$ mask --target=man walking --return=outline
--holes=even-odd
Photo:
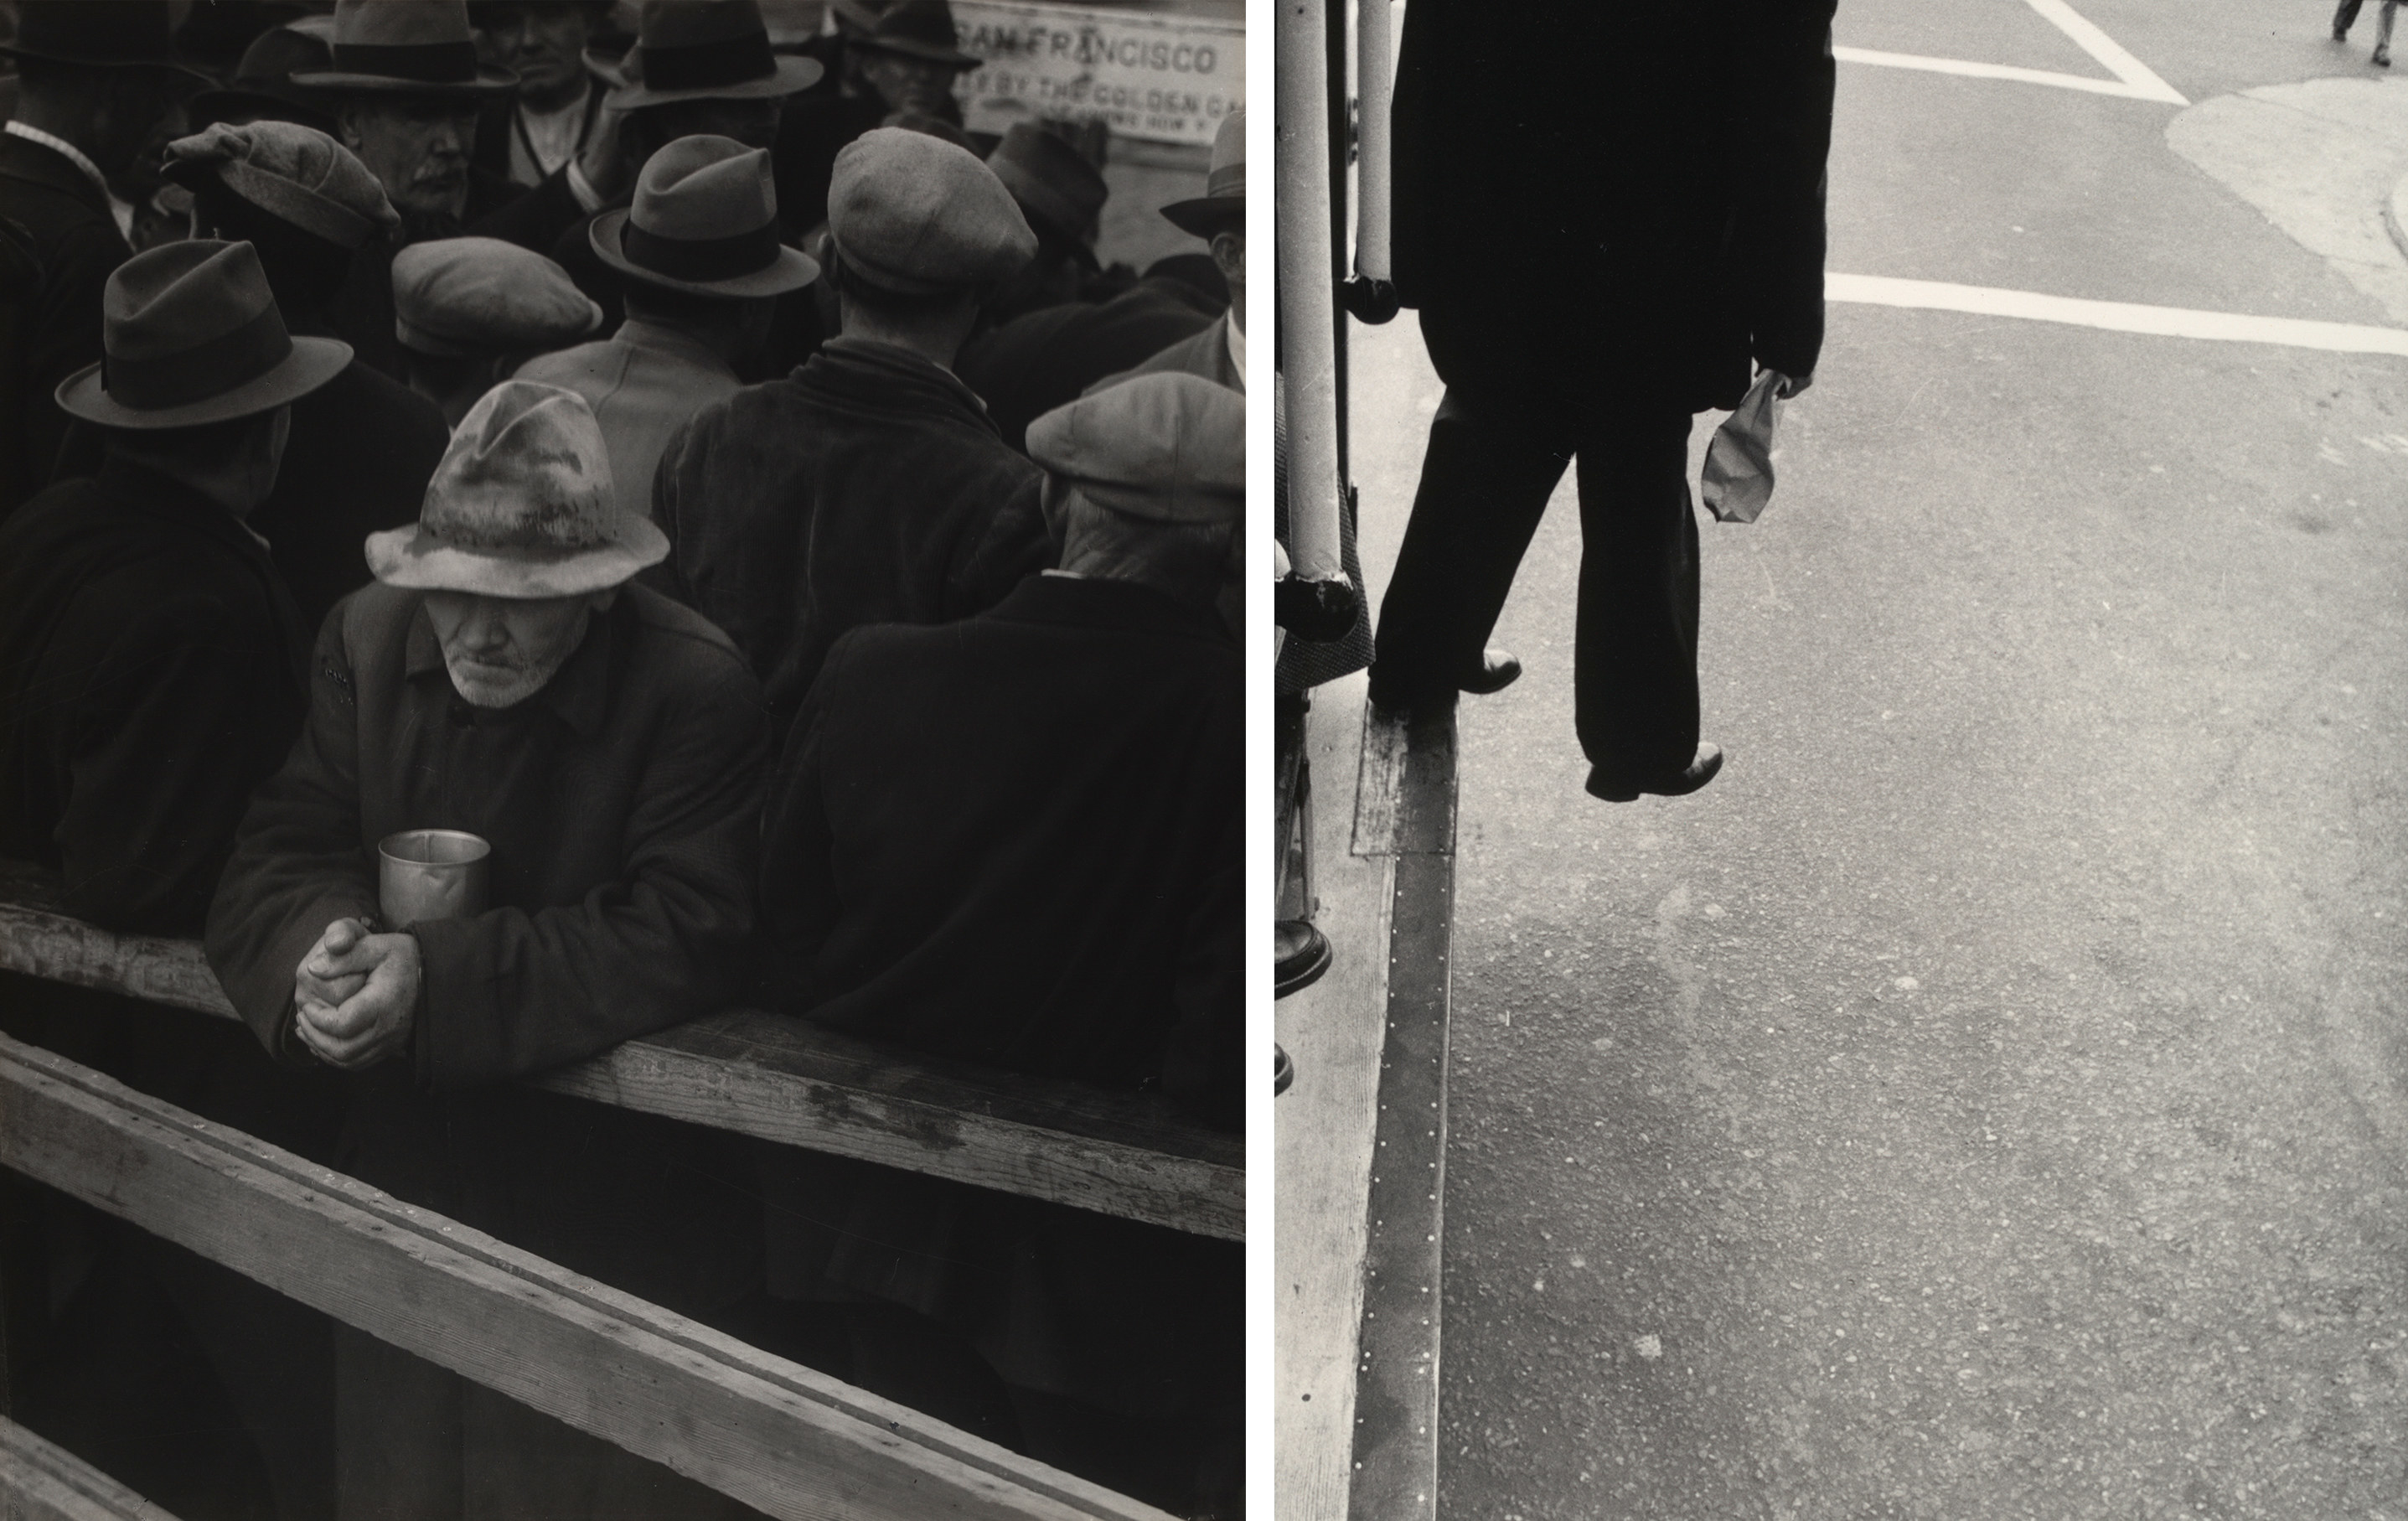
[[[1419,490],[1379,622],[1371,700],[1397,708],[1500,688],[1520,667],[1484,646],[1554,486],[1578,455],[1583,541],[1574,675],[1576,724],[1593,795],[1611,800],[1693,792],[1713,778],[1723,754],[1698,739],[1697,528],[1684,477],[1691,415],[1737,405],[1749,386],[1751,363],[1778,373],[1792,394],[1811,380],[1822,339],[1823,179],[1832,119],[1831,0],[1742,0],[1704,45],[1688,12],[1672,7],[1484,7],[1462,0],[1415,0],[1405,23],[1397,92],[1396,279],[1448,392],[1433,423]],[[1613,89],[1595,88],[1598,61],[1612,60]]]

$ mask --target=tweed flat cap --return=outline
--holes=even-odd
[[[1003,181],[974,154],[931,136],[883,126],[862,136],[838,152],[834,166],[827,214],[831,239],[847,270],[880,287],[913,295],[966,289],[1006,279],[1025,265],[1037,252],[1037,239]]]
[[[1037,464],[1077,487],[1082,495],[1115,511],[1154,522],[1198,524],[1234,523],[1243,515],[1245,454],[1245,398],[1241,394],[1197,376],[1173,371],[1142,374],[1046,413],[1028,425],[1027,452]]]
[[[459,591],[523,600],[581,595],[616,586],[668,554],[666,536],[649,520],[617,506],[607,446],[588,402],[575,392],[533,381],[510,380],[488,391],[463,419],[429,482],[417,525],[369,535],[365,549],[372,573],[385,584],[410,589]]]
[[[579,291],[564,267],[547,257],[498,239],[471,237],[423,241],[404,248],[394,257],[392,269],[397,337],[404,347],[424,354],[446,356],[548,351],[570,344],[591,334],[605,321],[601,308]]]
[[[322,131],[283,121],[261,121],[243,125],[214,124],[198,134],[168,143],[162,178],[191,190],[213,177],[235,194],[280,219],[341,248],[356,250],[374,233],[396,228],[400,221],[378,180],[354,155]]]

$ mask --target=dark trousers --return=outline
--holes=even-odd
[[[1687,766],[1698,746],[1699,721],[1697,660],[1698,582],[1697,526],[1685,477],[1690,414],[1677,408],[1624,405],[1541,409],[1451,385],[1432,426],[1419,487],[1379,620],[1370,695],[1385,706],[1443,698],[1478,663],[1550,496],[1576,456],[1582,528],[1574,671],[1576,729],[1590,761],[1618,774],[1644,776]]]
[[[2361,9],[2362,0],[2340,0],[2332,22],[2335,36],[2344,36],[2354,24]],[[2394,15],[2399,0],[2386,0],[2378,20],[2377,51],[2387,50]]]

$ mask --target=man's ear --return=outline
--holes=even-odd
[[[1210,243],[1210,251],[1215,265],[1226,279],[1243,279],[1245,264],[1245,239],[1242,232],[1225,230],[1214,234]]]
[[[349,150],[356,153],[362,145],[363,137],[357,123],[359,108],[355,104],[347,103],[338,107],[336,112],[337,138]]]

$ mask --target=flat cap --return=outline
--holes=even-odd
[[[279,219],[338,247],[354,251],[377,232],[390,232],[400,222],[379,180],[353,154],[321,130],[292,122],[265,120],[239,125],[218,122],[197,134],[174,140],[165,147],[163,179],[190,190],[210,178],[222,181],[228,191]]]
[[[967,289],[1008,278],[1027,264],[1037,251],[1037,239],[1007,187],[975,154],[930,135],[882,126],[842,148],[835,161],[829,198],[829,235],[846,270],[875,285],[909,295]]]
[[[424,354],[446,356],[548,351],[570,344],[594,332],[605,320],[601,308],[579,291],[566,270],[554,261],[516,245],[492,238],[469,237],[424,241],[408,246],[395,254],[392,269],[397,336],[402,346]]]
[[[1212,524],[1237,522],[1243,512],[1245,456],[1245,397],[1235,391],[1189,373],[1159,372],[1136,376],[1044,414],[1028,425],[1026,450],[1034,461],[1101,506],[1136,518],[1169,524]]]

